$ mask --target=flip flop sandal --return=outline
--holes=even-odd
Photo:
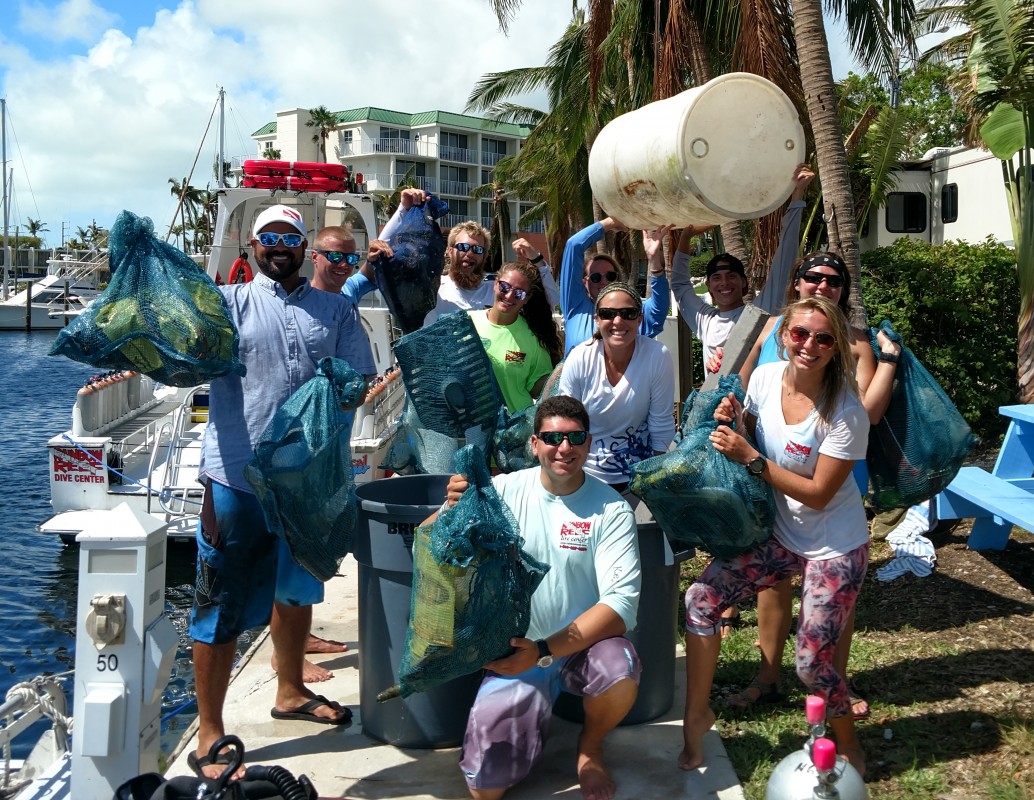
[[[333,703],[323,696],[319,695],[293,709],[286,711],[281,711],[274,707],[269,712],[274,719],[285,720],[299,720],[332,725],[341,725],[350,723],[352,718],[352,711],[346,707],[341,708],[342,716],[335,718],[322,717],[314,713],[315,709],[324,706],[336,710]]]
[[[755,706],[777,704],[785,701],[785,695],[779,689],[777,683],[764,683],[755,678],[740,692],[729,697],[728,702],[729,707],[738,710],[746,710]],[[752,696],[752,690],[757,694]]]
[[[728,633],[741,627],[742,623],[739,613],[731,617],[721,617],[719,625],[719,632],[722,638],[726,637]]]
[[[849,691],[849,699],[852,709],[853,717],[855,721],[861,721],[869,719],[871,711],[868,701],[853,689]],[[865,709],[861,711],[855,710],[855,706],[865,703]]]

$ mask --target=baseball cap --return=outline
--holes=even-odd
[[[291,207],[283,205],[274,205],[261,212],[256,218],[253,225],[253,235],[257,235],[267,226],[276,222],[285,222],[293,226],[302,236],[307,236],[307,231],[302,217],[299,211]]]
[[[728,253],[723,253],[715,256],[706,264],[706,278],[710,278],[714,273],[720,270],[726,270],[741,275],[746,281],[746,276],[743,263],[736,257]]]

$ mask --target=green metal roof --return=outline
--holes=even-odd
[[[353,109],[335,112],[338,124],[372,121],[406,127],[412,127],[436,125],[452,128],[462,128],[489,133],[495,133],[524,138],[534,129],[530,126],[495,121],[472,116],[442,111],[428,111],[411,114],[373,107],[361,107]],[[253,137],[274,134],[277,130],[277,123],[273,121],[265,125],[252,134]]]

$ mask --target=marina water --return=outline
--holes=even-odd
[[[98,370],[62,357],[47,356],[55,335],[54,331],[28,333],[0,332],[0,389],[6,406],[0,427],[0,449],[3,474],[0,484],[0,539],[5,543],[0,569],[0,701],[13,684],[46,673],[65,673],[74,666],[78,546],[63,544],[59,538],[36,532],[35,526],[51,515],[47,440],[69,428],[76,391]],[[181,636],[172,678],[163,698],[163,751],[169,752],[195,715],[189,636],[185,635],[193,592],[195,553],[192,545],[171,545],[167,554],[166,609]],[[47,727],[43,722],[14,742],[13,756],[26,757],[37,735]],[[71,707],[74,682],[70,679],[63,684]]]

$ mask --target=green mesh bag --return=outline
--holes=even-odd
[[[632,465],[629,489],[646,503],[660,527],[671,539],[696,546],[717,557],[726,558],[732,557],[771,537],[774,518],[770,486],[760,477],[749,474],[742,465],[732,462],[714,448],[708,437],[720,424],[712,418],[719,403],[732,391],[742,403],[744,395],[738,374],[720,377],[718,389],[692,393],[687,399],[683,419],[683,436],[673,450]]]
[[[871,426],[866,460],[872,487],[870,502],[876,511],[881,512],[896,508],[907,508],[925,501],[942,491],[954,479],[976,441],[969,426],[943,389],[909,349],[902,346],[894,385],[889,406],[880,422]],[[899,344],[902,338],[885,319],[879,329],[870,328],[870,343],[877,357],[881,349],[876,335],[880,329]]]
[[[497,425],[492,440],[492,453],[496,467],[503,473],[509,473],[537,465],[531,446],[530,438],[534,429],[534,419],[538,405],[544,398],[554,396],[559,393],[560,378],[564,361],[560,361],[545,383],[541,394],[536,402],[521,411],[511,414],[507,412],[505,405],[500,407]]]
[[[483,452],[469,444],[456,453],[456,471],[467,476],[470,486],[456,505],[440,513],[434,525],[417,529],[413,546],[414,571],[410,618],[397,687],[392,687],[379,696],[381,700],[427,690],[452,679],[481,670],[484,664],[512,653],[510,638],[524,636],[530,622],[530,598],[550,567],[527,555],[513,515],[492,485]]]
[[[253,458],[245,468],[245,477],[254,490],[269,529],[284,538],[295,561],[320,581],[326,581],[334,576],[342,559],[351,549],[358,516],[350,451],[351,415],[342,413],[341,408],[354,408],[365,386],[364,378],[343,360],[325,356],[318,364],[317,374],[292,395],[276,413],[257,443]]]
[[[60,332],[49,352],[104,369],[138,371],[166,385],[188,388],[227,374],[246,375],[245,367],[238,357],[239,338],[221,291],[199,266],[185,253],[153,236],[152,221],[122,210],[109,233],[109,261],[113,277],[107,288],[69,325]]]

